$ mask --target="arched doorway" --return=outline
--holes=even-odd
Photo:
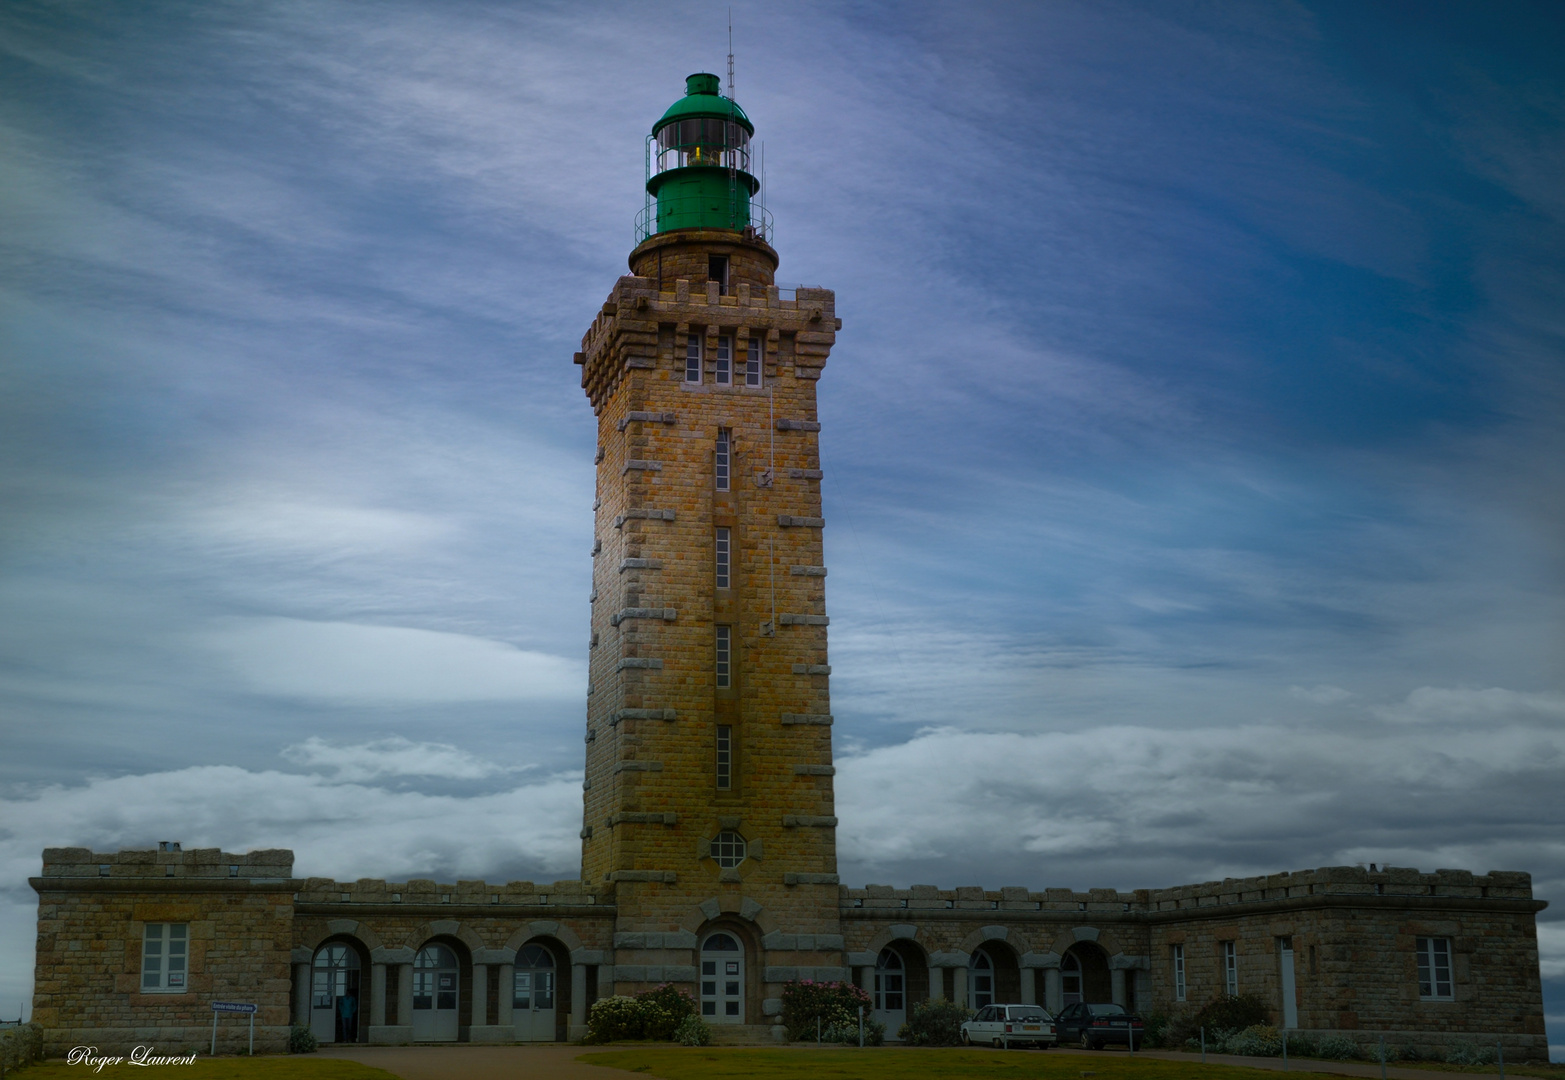
[[[888,1037],[895,1038],[906,1018],[908,983],[906,965],[898,952],[887,947],[880,952],[875,966],[873,1003],[874,1017],[884,1025]]]
[[[517,1041],[554,1041],[556,1037],[556,961],[548,949],[537,943],[529,943],[519,950],[515,964],[513,986],[513,1017]]]
[[[323,945],[313,957],[310,1026],[312,1033],[320,1043],[357,1042],[360,1016],[361,963],[357,950],[349,943],[338,941]]]
[[[1112,1002],[1112,982],[1106,955],[1100,947],[1088,942],[1078,942],[1067,950],[1061,961],[1061,980],[1062,1004],[1067,1005],[1078,1002],[1107,1003]]]
[[[413,1009],[412,1024],[414,1041],[456,1041],[459,1036],[459,1002],[460,964],[455,952],[445,945],[434,943],[423,946],[416,955],[413,967]]]
[[[708,935],[702,944],[701,955],[700,1006],[702,1016],[708,1023],[723,1024],[744,1024],[744,950],[738,939],[730,933],[719,931]]]

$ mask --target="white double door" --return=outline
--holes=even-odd
[[[459,1002],[460,968],[455,954],[446,946],[430,945],[420,950],[415,959],[413,975],[413,996],[412,1023],[414,1041],[456,1041],[459,1036]]]
[[[554,1041],[556,1037],[556,996],[555,965],[553,957],[542,946],[528,945],[520,951],[516,964],[513,988],[513,1019],[517,1041],[528,1042]]]

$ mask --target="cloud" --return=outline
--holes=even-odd
[[[280,755],[301,768],[330,771],[334,780],[340,782],[368,782],[391,777],[428,777],[448,779],[480,779],[519,770],[467,752],[449,744],[418,742],[399,736],[356,745],[333,745],[313,735],[303,742],[284,748]]]
[[[501,642],[460,634],[418,629],[282,618],[225,619],[216,630],[198,639],[198,644],[221,653],[253,691],[270,696],[356,703],[417,704],[495,700],[558,700],[582,698],[585,692],[585,665],[580,661],[515,648]]]
[[[1500,688],[1474,689],[1424,686],[1412,691],[1402,703],[1374,708],[1375,715],[1391,723],[1405,725],[1524,723],[1565,726],[1565,693],[1523,693]]]
[[[1335,705],[1350,699],[1354,696],[1350,691],[1334,686],[1321,684],[1309,689],[1297,685],[1289,687],[1288,694],[1293,698],[1319,705]]]

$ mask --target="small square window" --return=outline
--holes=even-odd
[[[147,923],[144,929],[141,990],[150,993],[184,993],[187,989],[188,959],[188,924]]]
[[[239,864],[230,864],[229,869],[229,876],[236,879],[239,875]]]
[[[111,870],[111,864],[99,864],[98,870],[99,876],[104,877],[110,876]]]

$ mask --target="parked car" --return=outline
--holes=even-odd
[[[1085,1049],[1099,1050],[1107,1043],[1129,1044],[1133,1035],[1136,1045],[1141,1045],[1144,1037],[1144,1024],[1140,1017],[1127,1012],[1121,1005],[1110,1003],[1076,1003],[1064,1007],[1054,1020],[1058,1042],[1075,1042]]]
[[[1046,1049],[1056,1042],[1055,1025],[1048,1012],[1038,1005],[1016,1004],[997,1004],[983,1007],[961,1027],[961,1039],[964,1045],[991,1045],[997,1048],[1008,1048],[1015,1044],[1032,1044]]]

